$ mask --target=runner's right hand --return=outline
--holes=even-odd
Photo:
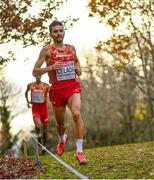
[[[31,108],[31,103],[29,101],[27,104],[28,109],[29,108]]]
[[[63,67],[63,62],[62,61],[58,61],[56,62],[52,65],[52,69],[55,70],[61,69],[62,65]]]

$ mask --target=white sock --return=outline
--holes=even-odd
[[[76,147],[76,152],[83,152],[83,146],[82,148],[83,143],[83,139],[75,139]]]
[[[64,134],[62,135],[57,136],[59,137],[59,141],[60,143],[64,143],[63,136],[64,138]]]

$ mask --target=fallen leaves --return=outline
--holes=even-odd
[[[36,176],[36,170],[34,164],[34,159],[30,158],[2,158],[4,159],[0,159],[0,179],[15,179],[19,178],[24,179],[35,178]]]

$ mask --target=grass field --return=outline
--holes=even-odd
[[[154,179],[154,142],[147,142],[145,143],[118,145],[112,146],[87,149],[85,151],[88,162],[88,164],[83,166],[79,165],[74,156],[74,152],[65,152],[60,158],[66,163],[90,179]],[[41,173],[41,178],[48,179],[77,179],[79,178],[70,172],[58,162],[51,157],[47,155],[45,156],[40,156],[42,166],[46,169],[45,174]]]

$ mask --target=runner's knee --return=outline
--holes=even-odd
[[[42,126],[42,131],[45,132],[47,132],[47,126],[45,125]]]
[[[80,120],[81,116],[81,114],[79,110],[75,110],[72,112],[73,118],[73,120],[76,122]]]
[[[36,119],[34,119],[35,127],[40,128],[42,128],[42,124],[41,124],[40,120]]]

